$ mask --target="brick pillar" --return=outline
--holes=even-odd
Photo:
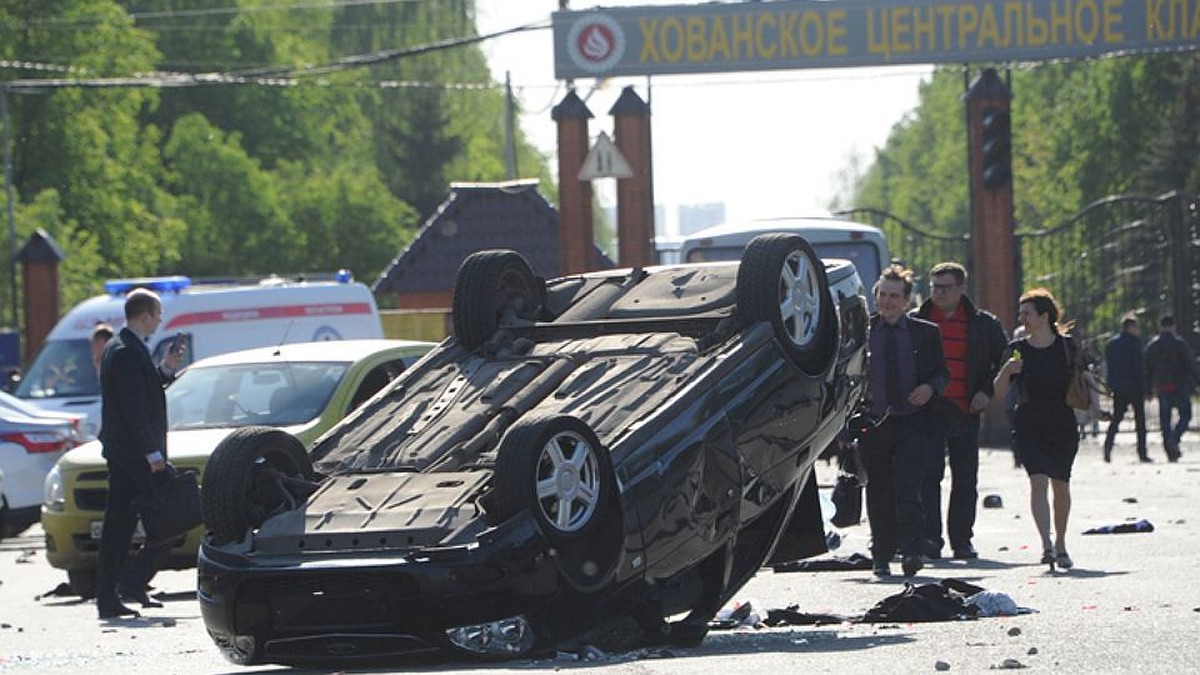
[[[640,267],[657,264],[654,243],[655,236],[650,113],[650,107],[634,91],[633,86],[626,86],[609,112],[614,118],[615,145],[633,171],[633,177],[617,180],[617,210],[619,253],[619,265],[627,267]]]
[[[589,150],[589,120],[594,116],[572,88],[552,110],[551,116],[557,125],[559,188],[559,244],[560,276],[595,270],[592,206],[592,186],[590,181],[580,181],[579,174]]]
[[[60,301],[59,264],[66,256],[47,232],[39,228],[17,254],[17,261],[21,264],[24,293],[24,355],[25,367],[30,358],[38,353],[48,334],[60,318]]]

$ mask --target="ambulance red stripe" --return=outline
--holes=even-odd
[[[321,304],[260,307],[232,309],[216,311],[187,313],[172,317],[166,326],[166,331],[200,324],[248,321],[269,319],[323,316],[338,316],[371,314],[371,306],[367,303],[327,303]]]

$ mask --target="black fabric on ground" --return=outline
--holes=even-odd
[[[904,590],[882,600],[864,614],[858,621],[862,623],[901,622],[931,622],[970,619],[977,618],[978,608],[967,602],[966,598],[986,589],[954,579],[944,579],[937,583],[914,585],[906,582]]]
[[[847,557],[843,556],[806,560],[791,561],[777,564],[772,566],[773,571],[777,573],[807,571],[840,571],[869,570],[872,566],[872,558],[856,552]]]
[[[1147,520],[1143,519],[1136,522],[1130,522],[1113,525],[1106,525],[1088,529],[1083,532],[1084,535],[1097,534],[1132,533],[1154,532],[1155,527]]]
[[[811,613],[799,612],[799,605],[791,605],[783,609],[769,609],[764,623],[768,626],[775,627],[789,625],[824,625],[840,623],[850,620],[850,618],[832,614]]]

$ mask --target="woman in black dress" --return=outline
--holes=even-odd
[[[1061,314],[1053,295],[1045,288],[1027,291],[1019,300],[1018,321],[1026,330],[1025,336],[1009,344],[1009,360],[1003,364],[994,381],[996,398],[1003,398],[1011,385],[1017,387],[1018,396],[1013,418],[1013,435],[1031,484],[1030,509],[1043,544],[1042,563],[1069,569],[1074,564],[1067,551],[1065,541],[1071,502],[1069,479],[1079,443],[1079,434],[1074,411],[1065,401],[1068,378],[1068,349],[1074,349],[1071,338],[1063,334],[1066,328],[1057,324]],[[1054,540],[1051,539],[1048,489],[1053,492]]]

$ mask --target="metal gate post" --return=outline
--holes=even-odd
[[[1167,218],[1167,233],[1169,245],[1169,272],[1171,297],[1168,304],[1174,315],[1179,336],[1184,339],[1195,349],[1197,340],[1193,302],[1189,272],[1190,249],[1191,245],[1189,233],[1184,221],[1184,211],[1187,207],[1186,201],[1180,191],[1174,191],[1160,197],[1164,201]]]

